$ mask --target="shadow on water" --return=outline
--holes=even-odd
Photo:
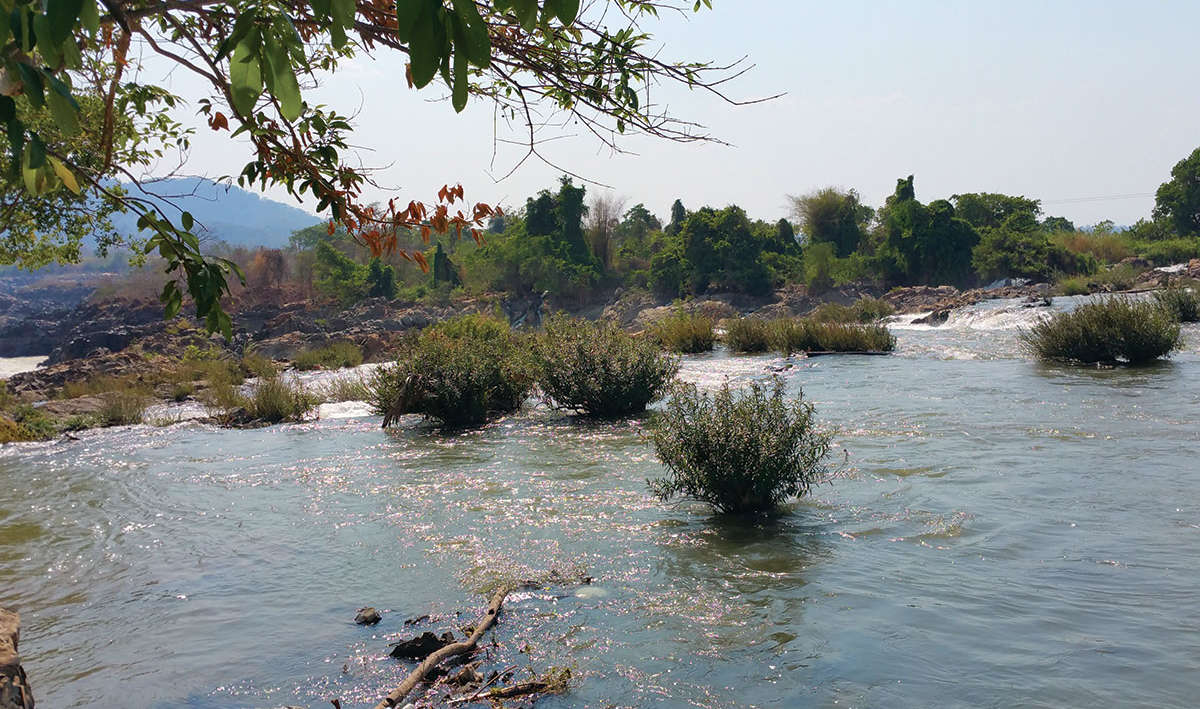
[[[1120,388],[1144,388],[1163,389],[1171,387],[1180,375],[1181,364],[1170,360],[1159,360],[1142,365],[1088,365],[1061,363],[1037,362],[1033,363],[1032,370],[1035,375],[1051,384],[1066,386],[1085,384],[1098,384]]]

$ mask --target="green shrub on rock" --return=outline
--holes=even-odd
[[[474,315],[427,328],[403,351],[395,364],[378,368],[369,381],[370,401],[373,410],[384,417],[383,427],[391,426],[404,414],[421,414],[448,427],[479,426],[494,417],[518,410],[528,396],[533,382],[528,362],[522,350],[519,339],[509,328],[507,322]]]
[[[305,389],[300,382],[275,376],[262,379],[254,385],[249,395],[242,398],[242,407],[253,421],[267,423],[296,422],[302,421],[318,404],[317,398]]]
[[[635,338],[610,322],[581,320],[560,316],[553,316],[545,322],[545,331],[533,343],[533,360],[538,382],[545,396],[557,407],[600,418],[615,418],[641,412],[651,403],[662,397],[678,370],[678,361],[660,350],[656,342],[648,338]]]
[[[799,398],[789,402],[784,397],[782,379],[776,378],[771,388],[754,382],[746,393],[734,394],[726,383],[715,395],[701,393],[692,385],[679,386],[664,409],[651,423],[651,434],[656,453],[669,470],[669,475],[649,482],[652,492],[664,502],[678,496],[704,501],[721,513],[756,513],[772,511],[789,498],[806,495],[812,486],[828,476],[824,462],[831,442],[831,434],[817,430],[813,406]]]
[[[1020,334],[1022,346],[1029,353],[1042,360],[1084,363],[1115,363],[1142,364],[1167,355],[1180,346],[1181,329],[1173,313],[1153,302],[1132,300],[1124,297],[1113,297],[1105,300],[1084,304],[1072,311],[1060,313],[1044,319]]]
[[[293,363],[297,370],[332,369],[355,367],[363,363],[363,352],[357,344],[347,341],[340,341],[330,343],[322,347],[303,350],[295,356]]]

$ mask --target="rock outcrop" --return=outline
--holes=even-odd
[[[20,614],[0,608],[0,709],[34,709],[34,698],[18,653]]]

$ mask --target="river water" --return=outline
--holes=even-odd
[[[720,352],[686,359],[683,376],[706,387],[782,373],[790,390],[814,400],[822,420],[837,430],[839,476],[772,522],[736,523],[690,503],[664,505],[647,494],[645,479],[662,473],[638,422],[587,424],[538,407],[477,431],[446,435],[412,422],[388,433],[354,404],[329,409],[320,421],[252,430],[221,430],[194,423],[91,431],[72,441],[7,446],[0,455],[0,604],[23,612],[22,654],[41,707],[250,707],[370,705],[408,673],[409,666],[386,656],[388,643],[402,633],[465,624],[486,604],[485,591],[503,579],[593,576],[592,585],[561,584],[509,597],[486,667],[572,667],[576,680],[569,694],[538,701],[544,707],[666,707],[1193,706],[1200,695],[1200,446],[1200,331],[1189,325],[1185,351],[1159,366],[1119,370],[1038,365],[1019,354],[1014,329],[1035,313],[1000,300],[960,312],[942,329],[895,323],[899,351],[892,357],[730,357]],[[364,604],[381,608],[385,620],[373,629],[353,625],[354,612]],[[402,621],[427,614],[433,618],[407,629]]]

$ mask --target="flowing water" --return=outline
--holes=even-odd
[[[1194,706],[1200,691],[1200,452],[1200,332],[1189,326],[1185,351],[1157,367],[1113,370],[1038,365],[1018,354],[1014,329],[1036,315],[1012,302],[992,302],[958,313],[941,329],[894,323],[900,344],[896,356],[795,359],[709,355],[686,359],[683,376],[705,387],[781,374],[792,392],[802,390],[837,436],[838,477],[773,521],[739,524],[691,503],[664,505],[648,495],[644,480],[662,473],[638,421],[593,425],[538,408],[476,431],[446,436],[413,422],[387,433],[356,404],[333,407],[316,423],[224,431],[195,423],[86,432],[78,440],[4,447],[0,457],[0,604],[23,612],[22,651],[41,707],[247,707],[371,705],[411,667],[387,656],[387,644],[403,633],[465,625],[486,603],[486,590],[502,579],[595,577],[589,586],[565,582],[509,597],[486,667],[573,668],[572,691],[537,702],[544,707],[665,707]],[[374,629],[353,625],[354,610],[366,604],[386,611]],[[432,616],[406,629],[404,619]]]

